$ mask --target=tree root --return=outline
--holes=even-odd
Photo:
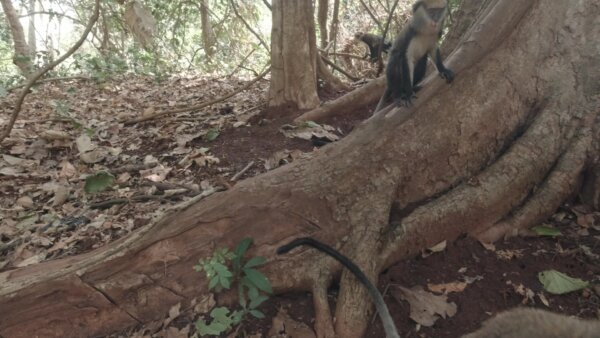
[[[312,289],[314,309],[315,311],[315,329],[318,338],[334,338],[335,334],[331,312],[327,296],[328,294],[327,290],[330,283],[330,278],[322,276],[315,284]]]
[[[585,166],[592,139],[590,133],[576,140],[568,150],[559,160],[557,164],[540,188],[535,191],[532,197],[527,200],[525,204],[509,217],[499,222],[487,229],[478,231],[472,235],[479,240],[485,242],[493,242],[505,236],[517,235],[520,229],[528,228],[543,221],[552,215],[555,211],[567,198],[575,193],[580,185],[582,172],[584,171]]]
[[[334,116],[338,114],[342,114],[348,110],[355,109],[377,102],[385,87],[385,77],[381,77],[373,80],[364,86],[356,89],[349,93],[335,100],[326,103],[319,107],[309,111],[296,118],[294,121],[297,123],[307,121],[319,121],[327,117]]]
[[[504,218],[515,208],[521,205],[531,192],[549,173],[562,153],[569,147],[570,141],[569,132],[577,127],[576,122],[571,125],[565,125],[562,120],[568,117],[566,112],[557,112],[554,104],[549,104],[539,114],[535,121],[519,139],[495,162],[478,175],[467,182],[463,183],[436,199],[417,208],[400,222],[400,226],[394,230],[395,236],[390,239],[382,253],[382,257],[388,264],[416,251],[423,247],[429,247],[442,240],[451,240],[466,232],[473,234],[489,229]],[[586,138],[580,142],[576,142],[574,147],[575,155],[580,155],[578,150],[583,147],[583,157],[586,153],[584,145],[590,141]],[[423,242],[415,242],[413,238],[419,238]]]

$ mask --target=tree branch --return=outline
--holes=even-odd
[[[100,8],[100,0],[96,0],[93,13],[81,37],[65,54],[56,60],[50,63],[32,75],[27,81],[18,99],[9,121],[3,132],[0,136],[0,142],[2,142],[10,133],[18,116],[25,98],[31,88],[36,82],[42,76],[72,55],[83,43],[92,29],[99,16]]]

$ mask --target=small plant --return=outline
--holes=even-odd
[[[237,284],[240,309],[232,311],[226,307],[216,307],[209,314],[211,318],[210,325],[201,318],[196,323],[196,329],[201,336],[208,335],[219,335],[229,330],[234,326],[240,324],[248,314],[260,319],[265,315],[257,308],[269,297],[260,293],[261,291],[268,294],[272,293],[272,287],[266,276],[254,268],[265,263],[265,258],[259,256],[253,257],[246,261],[244,257],[252,242],[252,238],[246,238],[240,242],[232,252],[227,248],[217,249],[211,257],[201,259],[193,268],[197,271],[204,271],[209,282],[209,289],[218,292],[226,289],[230,289],[233,284]]]

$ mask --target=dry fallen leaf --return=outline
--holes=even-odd
[[[277,316],[273,317],[271,330],[269,330],[268,337],[285,338],[316,338],[314,331],[305,324],[294,320],[289,316],[285,310],[279,309]]]
[[[420,286],[416,286],[410,289],[399,286],[397,286],[392,289],[392,294],[398,301],[405,300],[409,302],[410,306],[410,318],[421,325],[429,327],[433,325],[441,316],[443,318],[455,316],[457,309],[456,303],[448,303],[445,295],[438,296],[426,291]]]
[[[451,292],[460,292],[464,291],[464,290],[468,284],[469,283],[463,282],[459,282],[457,281],[455,282],[439,284],[427,284],[428,289],[433,292],[445,294],[447,294]]]

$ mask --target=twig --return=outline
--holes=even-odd
[[[330,60],[323,56],[321,56],[322,60],[329,65],[347,77],[353,81],[356,81],[360,79],[356,77],[355,77],[347,72],[343,69],[334,63]]]
[[[150,169],[156,166],[159,163],[146,163],[148,164],[130,165],[126,165],[114,169],[110,169],[110,172],[114,174],[119,174],[125,172],[132,172],[142,170]]]
[[[233,182],[236,181],[253,166],[255,162],[253,161],[251,161],[240,171],[233,176],[233,177],[229,180]]]
[[[29,92],[30,89],[36,82],[40,78],[49,71],[68,58],[83,44],[92,28],[99,16],[100,8],[100,0],[96,0],[93,14],[82,35],[78,41],[62,56],[56,60],[50,63],[35,73],[27,80],[14,108],[11,117],[0,138],[1,143],[10,133],[18,116],[25,98]]]
[[[382,35],[382,39],[380,44],[379,45],[377,55],[378,63],[378,67],[377,76],[378,78],[383,69],[383,65],[382,54],[383,46],[385,43],[386,36],[389,29],[390,22],[393,16],[393,14],[396,8],[399,1],[400,0],[396,0],[389,14],[387,19],[385,28]]]
[[[253,29],[239,13],[235,4],[235,0],[230,0],[232,7],[233,10],[235,14],[242,22],[251,33],[256,36],[259,41],[263,46],[266,50],[266,51],[270,53],[270,49],[259,34]]]
[[[36,84],[47,83],[45,82],[61,81],[78,80],[76,79],[83,80],[90,80],[93,78],[81,76],[72,76],[70,77],[62,77],[48,78],[37,81]],[[25,84],[21,84],[7,89],[7,91],[11,91],[22,87],[26,85]]]
[[[380,31],[383,31],[383,28],[381,24],[374,14],[373,14],[371,10],[363,0],[360,0],[360,2],[365,9],[369,15],[377,25],[379,27]]]
[[[155,119],[163,116],[178,113],[201,109],[214,104],[225,100],[245,90],[250,87],[255,83],[262,79],[270,71],[270,67],[267,67],[267,69],[257,77],[239,89],[228,94],[208,102],[192,106],[161,112],[150,115],[137,118],[129,120],[123,120],[119,121],[127,125],[132,125],[137,123]]]

